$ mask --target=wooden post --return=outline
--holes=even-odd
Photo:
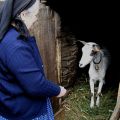
[[[120,118],[120,85],[119,83],[118,95],[117,99],[117,103],[114,110],[112,115],[110,119],[111,120],[119,120]]]
[[[120,99],[120,82],[119,84],[118,94],[117,101]]]
[[[60,109],[55,115],[55,120],[64,120],[65,116],[65,112],[64,108],[60,108]]]
[[[61,80],[61,43],[59,39],[60,33],[60,19],[58,15],[55,11],[51,10],[50,7],[45,5],[46,1],[47,0],[41,0],[40,8],[38,17],[38,21],[32,26],[34,28],[32,29],[31,30],[31,34],[36,36],[37,44],[43,61],[45,73],[47,77],[48,80],[51,80],[58,84],[60,84]],[[64,120],[63,115],[60,115],[64,113],[65,112],[57,112],[60,110],[60,111],[64,109],[60,109],[60,104],[60,100],[55,97],[54,97],[52,101],[54,110],[54,113],[59,113],[59,117],[57,114],[56,120],[58,118],[62,118],[60,119]]]

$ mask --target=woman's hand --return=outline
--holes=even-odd
[[[58,96],[57,95],[58,98],[61,97],[65,96],[67,92],[67,90],[62,86],[60,86],[61,91],[60,92]]]

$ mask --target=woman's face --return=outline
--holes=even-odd
[[[33,24],[37,19],[37,16],[39,12],[40,0],[36,0],[36,2],[28,9],[22,12],[20,15],[22,19],[26,25],[29,30]]]

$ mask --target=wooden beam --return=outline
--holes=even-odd
[[[114,110],[112,115],[110,119],[111,120],[120,120],[120,85],[119,83],[118,95],[117,99],[117,103]]]
[[[64,120],[65,118],[65,112],[64,108],[61,108],[55,115],[55,120]]]

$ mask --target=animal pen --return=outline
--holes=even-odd
[[[61,19],[58,13],[54,10],[49,7],[51,6],[47,6],[46,3],[48,1],[44,0],[41,0],[40,8],[38,17],[38,21],[32,26],[31,33],[32,34],[36,36],[37,41],[36,41],[38,46],[43,60],[45,72],[48,79],[53,81],[58,84],[61,84],[67,87],[70,86],[72,86],[77,78],[78,72],[77,73],[78,68],[78,64],[79,56],[78,58],[79,48],[77,44],[76,39],[74,35],[68,32],[62,31],[61,28]],[[61,99],[53,98],[53,100],[52,100],[55,116],[55,120],[64,120],[65,118],[65,114],[64,101]],[[120,116],[120,84],[119,86],[118,95],[116,105],[114,110],[111,116],[110,120],[119,120]]]

